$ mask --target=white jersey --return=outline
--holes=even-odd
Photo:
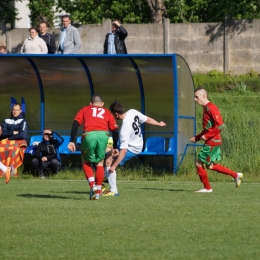
[[[138,111],[134,109],[131,109],[126,112],[126,116],[122,122],[122,124],[120,132],[120,149],[128,149],[129,151],[133,153],[138,154],[142,151],[143,145],[143,137],[141,131],[141,124],[147,121],[147,116],[144,115]]]

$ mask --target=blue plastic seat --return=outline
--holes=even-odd
[[[76,139],[76,144],[81,144],[81,142],[82,136],[78,136]]]
[[[75,154],[81,154],[81,142],[82,136],[78,136],[76,139],[76,149],[78,149],[74,152],[72,153]]]
[[[29,145],[27,147],[24,153],[27,154],[29,153],[33,155],[37,148],[37,146],[33,146],[33,143],[36,142],[41,142],[43,137],[42,135],[38,135],[36,136],[31,136],[30,139]]]
[[[141,155],[163,155],[165,152],[165,138],[163,137],[149,137],[146,139],[144,151],[139,154]]]
[[[163,154],[166,155],[174,155],[174,137],[172,137],[169,139],[168,150]]]
[[[43,136],[41,135],[37,135],[35,136],[31,136],[30,141],[30,145],[29,143],[30,146],[33,145],[34,142],[41,142],[43,140]]]
[[[69,151],[68,146],[68,145],[70,141],[70,136],[62,136],[64,139],[64,141],[60,147],[59,145],[59,153],[62,154],[71,154],[73,153]]]
[[[59,148],[59,153],[61,154],[65,154],[67,155],[72,154],[70,155],[77,154],[81,154],[81,151],[77,150],[79,151],[72,152],[68,149],[68,145],[70,141],[70,136],[61,136],[64,138],[64,142],[63,143]],[[81,144],[81,136],[80,136],[78,137],[77,137],[76,141],[76,145],[79,144]]]

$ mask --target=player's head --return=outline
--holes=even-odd
[[[123,105],[119,102],[118,101],[114,101],[110,106],[110,110],[114,116],[118,119],[121,117],[119,116],[125,114],[125,111]]]
[[[203,105],[202,106],[207,104],[208,102],[208,98],[207,91],[203,88],[196,88],[194,91],[194,97],[195,103],[196,101],[199,105]]]
[[[94,94],[91,98],[90,105],[99,106],[99,107],[103,107],[104,103],[101,97],[102,96],[100,96],[96,94]]]

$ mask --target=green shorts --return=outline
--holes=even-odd
[[[220,151],[221,153],[220,146],[214,146],[204,145],[201,151],[199,152],[198,157],[199,160],[207,164],[208,165],[215,162],[215,161],[219,161],[221,160]]]
[[[93,131],[91,132],[85,132],[83,135],[81,147],[81,153],[83,162],[99,163],[101,161],[105,158],[106,149],[108,141],[108,132],[104,131]]]

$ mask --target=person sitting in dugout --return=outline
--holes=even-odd
[[[61,164],[61,160],[59,152],[59,147],[64,141],[63,137],[62,137],[53,131],[49,128],[45,128],[43,132],[43,138],[42,142],[39,143],[36,150],[34,154],[34,158],[32,161],[33,166],[37,173],[39,177],[44,178],[45,178],[45,174],[46,168],[50,168],[51,172],[55,174],[57,174],[60,168]]]

